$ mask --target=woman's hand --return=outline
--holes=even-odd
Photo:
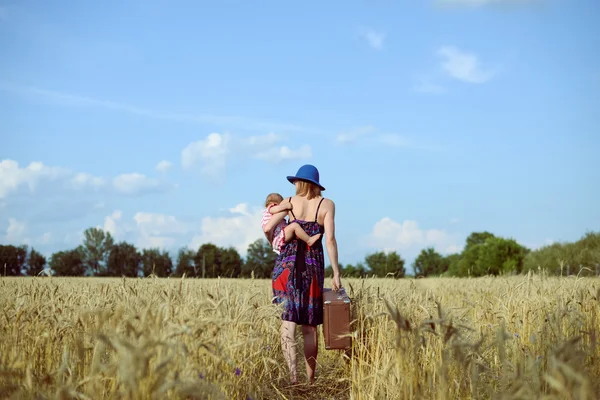
[[[332,290],[337,292],[342,286],[341,281],[340,275],[338,274],[334,274],[332,281]]]

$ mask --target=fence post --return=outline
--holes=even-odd
[[[600,275],[600,264],[596,264],[596,276],[599,277]]]
[[[570,276],[570,264],[567,264],[567,273],[566,275],[567,277]]]

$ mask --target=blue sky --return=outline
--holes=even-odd
[[[205,242],[236,246],[244,255],[246,246],[260,236],[260,208],[266,195],[274,190],[290,196],[294,188],[284,179],[306,162],[318,166],[326,196],[336,201],[338,242],[341,263],[358,262],[370,251],[396,249],[410,263],[422,248],[432,246],[442,253],[459,251],[470,231],[487,230],[534,248],[553,241],[576,240],[588,230],[600,230],[600,166],[600,70],[599,31],[600,3],[593,1],[448,0],[344,2],[177,2],[155,1],[53,2],[0,0],[0,243],[26,243],[47,254],[79,245],[83,229],[97,225],[140,247],[157,246],[172,250]]]

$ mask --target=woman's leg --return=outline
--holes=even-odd
[[[302,328],[304,343],[304,352],[305,362],[308,380],[311,385],[314,380],[315,371],[316,367],[316,362],[318,351],[318,346],[317,329],[315,326],[303,325]]]
[[[283,353],[289,369],[291,382],[294,383],[298,382],[297,373],[296,340],[295,342],[296,323],[289,321],[282,321],[281,328],[281,342]]]

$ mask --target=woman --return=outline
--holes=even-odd
[[[317,326],[323,323],[323,309],[322,294],[324,282],[324,254],[322,241],[325,236],[327,250],[333,271],[332,289],[336,291],[341,287],[337,244],[335,236],[335,205],[333,201],[322,197],[321,192],[326,189],[319,183],[319,172],[313,165],[305,165],[300,168],[295,176],[288,176],[287,179],[296,186],[296,195],[284,200],[281,204],[291,203],[292,208],[288,213],[291,221],[296,221],[310,237],[319,233],[324,234],[313,246],[308,247],[304,241],[294,238],[283,250],[277,259],[272,278],[274,302],[283,306],[281,333],[281,340],[284,356],[289,367],[292,385],[297,383],[297,366],[295,346],[295,333],[297,325],[301,325],[303,334],[305,363],[309,383],[313,383],[318,349]]]

